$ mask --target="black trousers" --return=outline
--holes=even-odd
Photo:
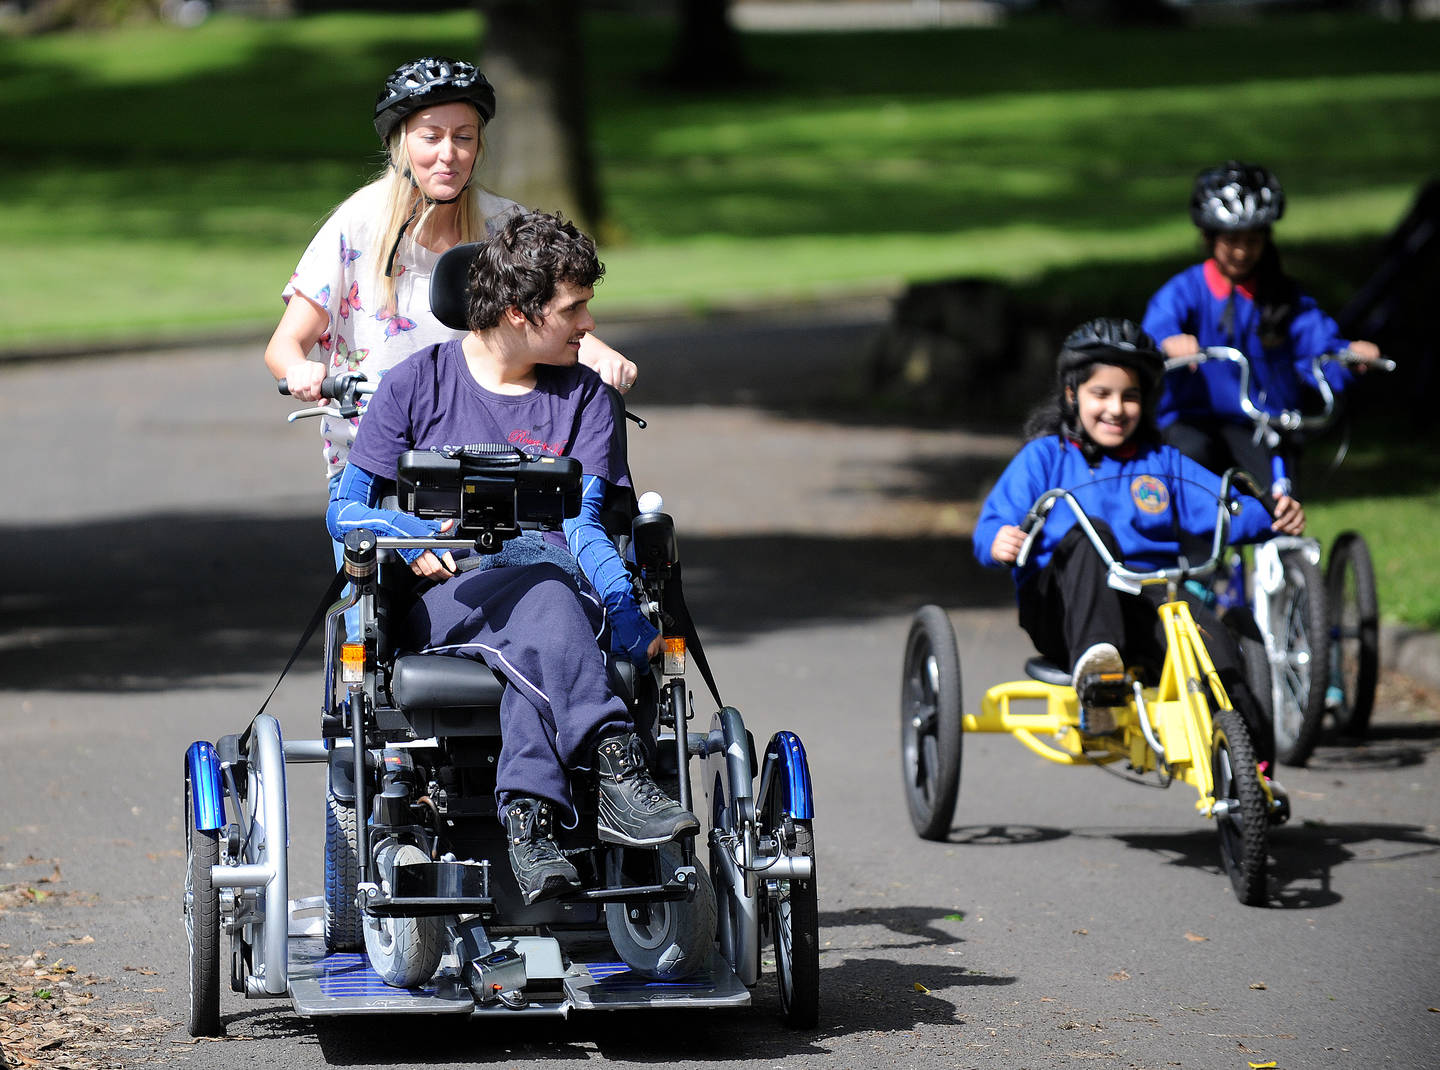
[[[1130,665],[1144,668],[1152,681],[1158,678],[1165,651],[1164,630],[1156,608],[1167,597],[1164,586],[1146,587],[1138,597],[1107,587],[1105,564],[1078,524],[1062,538],[1048,564],[1019,590],[1019,621],[1041,655],[1068,669],[1089,646],[1105,642],[1115,644]],[[1192,592],[1182,587],[1178,595],[1187,603],[1227,694],[1246,722],[1259,760],[1273,762],[1273,730],[1247,683],[1238,644],[1210,607]],[[1105,544],[1118,559],[1115,536],[1104,522],[1092,522]]]
[[[1218,421],[1176,421],[1162,431],[1164,441],[1212,472],[1222,475],[1228,468],[1238,466],[1257,479],[1262,489],[1270,490],[1273,479],[1271,457],[1277,453],[1284,462],[1285,470],[1293,485],[1298,485],[1299,450],[1283,441],[1276,451],[1254,440],[1254,431],[1250,426]]]

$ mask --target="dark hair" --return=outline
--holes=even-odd
[[[512,214],[495,234],[479,243],[470,265],[467,281],[468,304],[467,320],[470,330],[484,330],[498,325],[507,308],[517,307],[531,323],[539,325],[544,307],[554,296],[558,283],[565,282],[575,286],[592,286],[604,275],[604,266],[598,259],[593,240],[560,215],[529,211]]]
[[[1077,391],[1093,374],[1097,366],[1106,365],[1122,367],[1135,372],[1141,391],[1141,416],[1130,441],[1160,442],[1160,436],[1156,421],[1156,410],[1163,381],[1164,360],[1149,335],[1132,321],[1115,318],[1102,318],[1088,321],[1075,328],[1064,341],[1057,362],[1056,391],[1052,398],[1032,411],[1023,426],[1026,440],[1058,434],[1076,441],[1088,463],[1096,464],[1104,451],[1085,431],[1078,418]]]

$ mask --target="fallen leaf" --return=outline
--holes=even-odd
[[[1248,1066],[1255,1070],[1272,1070],[1278,1066],[1277,1061],[1259,1062],[1250,1061]]]
[[[1263,982],[1254,982],[1249,984],[1249,989],[1254,990],[1267,990],[1267,985]]]
[[[124,970],[128,972],[136,972],[145,976],[153,976],[159,972],[149,968],[130,966],[125,966]]]
[[[922,984],[918,982],[914,982],[913,985],[915,991],[925,994],[929,994],[930,990]]]
[[[1131,976],[1126,970],[1120,970],[1109,975],[1109,979],[1117,981],[1122,981],[1129,980]]]
[[[944,915],[942,920],[953,921],[963,921],[964,917],[963,913],[958,912]]]
[[[1185,934],[1185,940],[1192,942],[1207,942],[1209,938],[1187,931]]]
[[[1080,928],[1081,929],[1072,930],[1073,934],[1080,935],[1084,936],[1089,934],[1088,929]]]

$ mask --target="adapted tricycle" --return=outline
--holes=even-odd
[[[583,887],[527,906],[512,876],[494,794],[503,682],[480,660],[397,649],[390,635],[415,577],[393,551],[410,546],[493,552],[526,528],[552,529],[579,510],[579,464],[570,458],[529,455],[513,447],[481,445],[403,455],[398,481],[399,507],[425,517],[455,519],[459,527],[434,539],[381,538],[364,529],[346,536],[343,567],[324,602],[324,682],[314,738],[286,739],[277,718],[261,711],[242,732],[190,745],[184,763],[187,870],[183,911],[189,944],[191,1035],[220,1034],[221,942],[228,942],[228,987],[247,998],[288,997],[300,1016],[399,1014],[563,1017],[576,1010],[745,1007],[761,974],[761,942],[772,941],[782,1015],[793,1027],[812,1027],[818,1018],[818,919],[810,775],[804,747],[792,732],[777,731],[760,752],[739,711],[720,702],[684,601],[674,524],[657,495],[625,496],[623,523],[607,526],[631,568],[640,601],[664,635],[664,654],[645,671],[618,667],[611,684],[631,708],[658,782],[708,824],[708,842],[698,849],[693,835],[649,849],[603,844],[595,831],[594,786],[576,791],[578,822],[556,834],[562,850],[583,876]],[[323,895],[293,900],[286,772],[293,763],[321,763],[326,769]],[[707,733],[689,730],[696,713],[684,674],[689,660],[700,667],[717,705]],[[326,381],[325,394],[351,413],[368,384],[350,375]],[[698,765],[705,806],[692,806],[692,770]],[[346,612],[359,613],[358,638],[347,637]]]
[[[1189,607],[1177,592],[1189,580],[1212,576],[1221,561],[1229,533],[1231,484],[1260,497],[1259,488],[1244,474],[1234,470],[1224,475],[1209,558],[1193,566],[1182,559],[1175,567],[1137,571],[1116,560],[1073,494],[1065,489],[1050,490],[1035,501],[1021,527],[1027,534],[1018,563],[1027,561],[1036,536],[1057,503],[1064,502],[1106,566],[1108,585],[1137,596],[1145,586],[1163,585],[1167,595],[1158,607],[1166,643],[1159,672],[1132,662],[1123,673],[1095,674],[1080,682],[1087,699],[1083,707],[1068,669],[1037,655],[1026,661],[1027,679],[999,684],[985,691],[978,714],[963,712],[961,667],[953,628],[943,608],[927,604],[914,615],[904,651],[900,701],[902,770],[911,822],[920,837],[943,841],[950,829],[959,789],[965,732],[1008,732],[1038,756],[1060,764],[1104,766],[1123,761],[1139,779],[1151,773],[1164,788],[1178,780],[1197,791],[1196,811],[1216,822],[1222,861],[1237,897],[1248,906],[1267,901],[1268,828],[1289,819],[1288,797],[1258,766],[1249,723],[1259,721],[1258,712],[1237,710],[1221,681]],[[1241,647],[1247,677],[1264,659]],[[1102,728],[1095,713],[1108,711]]]
[[[1378,678],[1378,606],[1372,561],[1366,540],[1356,531],[1344,531],[1335,538],[1326,561],[1320,541],[1307,536],[1278,536],[1255,547],[1248,571],[1244,556],[1237,554],[1220,595],[1226,606],[1248,605],[1263,638],[1273,680],[1271,695],[1277,760],[1302,767],[1314,751],[1327,713],[1344,734],[1363,735],[1368,725]],[[1168,374],[1212,360],[1235,365],[1239,407],[1254,425],[1255,438],[1271,451],[1271,486],[1289,493],[1293,480],[1284,447],[1331,428],[1341,409],[1323,368],[1327,360],[1354,366],[1362,362],[1347,351],[1315,358],[1310,367],[1322,405],[1319,413],[1287,410],[1275,416],[1255,405],[1250,395],[1250,363],[1239,349],[1215,346],[1165,363]],[[1393,371],[1394,362],[1386,359],[1373,365],[1380,370]],[[1336,464],[1345,457],[1343,443]]]

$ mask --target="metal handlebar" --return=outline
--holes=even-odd
[[[379,383],[370,383],[364,373],[343,373],[339,375],[325,377],[321,382],[320,391],[322,397],[336,402],[336,406],[317,406],[292,412],[287,417],[287,422],[318,416],[332,416],[349,419],[359,415],[359,401],[361,397],[373,394]],[[287,380],[283,378],[277,381],[277,389],[282,395],[291,396]]]
[[[1165,372],[1169,372],[1213,360],[1236,364],[1239,369],[1239,403],[1242,410],[1261,433],[1277,427],[1280,431],[1323,429],[1333,422],[1337,408],[1335,394],[1324,373],[1323,363],[1331,360],[1351,366],[1364,364],[1382,371],[1394,371],[1395,362],[1385,357],[1373,362],[1363,360],[1348,349],[1336,353],[1319,355],[1312,359],[1311,366],[1317,389],[1321,396],[1323,408],[1321,413],[1307,416],[1298,410],[1285,410],[1275,417],[1254,405],[1249,396],[1250,362],[1242,351],[1229,346],[1209,346],[1189,355],[1165,360]]]
[[[1080,527],[1106,566],[1108,584],[1115,589],[1138,594],[1142,587],[1164,583],[1178,585],[1187,579],[1207,579],[1219,566],[1227,543],[1232,512],[1238,512],[1239,503],[1230,501],[1231,491],[1237,489],[1262,501],[1273,516],[1273,508],[1254,479],[1241,469],[1231,469],[1224,474],[1217,502],[1217,521],[1209,557],[1198,564],[1183,563],[1175,567],[1143,571],[1129,568],[1115,559],[1074,495],[1067,488],[1054,488],[1041,495],[1030,508],[1020,526],[1027,536],[1016,559],[1016,567],[1023,567],[1028,560],[1034,542],[1056,503],[1063,500],[1069,505]]]

